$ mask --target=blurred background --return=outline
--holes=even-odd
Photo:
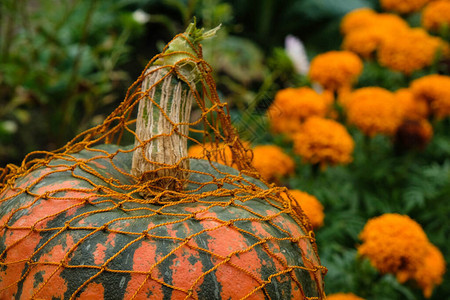
[[[242,137],[254,145],[274,145],[295,162],[292,173],[279,175],[275,181],[290,188],[304,191],[320,200],[325,222],[315,229],[322,263],[329,269],[325,286],[329,294],[351,293],[365,299],[450,299],[450,282],[441,267],[446,264],[438,259],[432,261],[431,271],[425,270],[424,275],[400,278],[396,270],[382,270],[370,255],[359,253],[360,234],[368,220],[382,215],[395,213],[411,217],[421,225],[430,242],[438,248],[448,263],[450,230],[450,99],[449,93],[440,95],[444,113],[435,112],[425,117],[433,132],[431,136],[410,147],[400,144],[399,131],[389,134],[369,134],[357,126],[346,123],[346,113],[340,105],[335,105],[336,113],[326,116],[346,126],[354,145],[352,159],[343,164],[320,163],[307,160],[280,131],[272,130],[266,113],[279,92],[288,88],[309,87],[323,96],[327,90],[326,84],[314,82],[308,69],[310,63],[317,55],[344,48],[343,17],[359,8],[369,8],[378,13],[388,13],[400,18],[412,28],[426,28],[431,36],[440,39],[445,46],[436,59],[430,57],[430,63],[411,71],[403,71],[382,63],[374,56],[354,51],[361,60],[363,68],[351,85],[328,91],[332,102],[353,90],[376,86],[392,93],[410,86],[414,80],[436,73],[448,79],[450,62],[446,53],[449,40],[449,24],[444,22],[438,30],[428,30],[423,22],[423,11],[428,3],[445,1],[407,1],[421,4],[408,10],[389,5],[389,1],[367,0],[227,0],[38,0],[2,0],[0,4],[0,168],[10,163],[19,165],[28,152],[39,150],[56,150],[81,132],[102,122],[124,98],[128,88],[137,78],[150,60],[177,34],[183,31],[195,16],[200,27],[211,28],[223,24],[218,36],[204,43],[204,56],[213,68],[219,94],[229,105],[233,121]]]
[[[0,164],[19,163],[28,152],[35,150],[52,150],[62,146],[78,133],[102,121],[123,98],[128,87],[139,75],[147,63],[175,34],[183,32],[195,15],[201,27],[210,28],[223,24],[218,38],[210,41],[205,54],[216,72],[221,91],[238,103],[252,101],[264,82],[274,72],[288,62],[278,60],[283,58],[277,49],[284,46],[284,38],[290,34],[300,37],[308,46],[311,53],[340,47],[339,22],[345,13],[359,6],[374,6],[371,1],[356,0],[344,1],[243,1],[195,0],[128,0],[58,1],[6,0],[1,3],[0,20],[1,24],[0,55]],[[272,92],[277,88],[268,83],[264,87]],[[290,74],[284,74],[287,81]]]

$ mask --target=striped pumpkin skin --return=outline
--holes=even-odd
[[[249,295],[248,299],[301,299],[307,297],[323,297],[323,286],[319,261],[309,240],[304,238],[305,232],[290,216],[265,200],[254,198],[243,202],[236,200],[231,204],[233,190],[240,191],[234,183],[199,185],[223,177],[218,171],[237,175],[237,170],[216,164],[217,171],[207,161],[191,159],[191,182],[186,190],[193,194],[204,194],[220,188],[224,196],[191,201],[186,197],[183,202],[170,205],[152,204],[141,199],[137,192],[128,188],[135,183],[129,175],[132,155],[130,151],[121,152],[117,146],[103,145],[95,151],[82,151],[63,160],[51,161],[47,167],[38,169],[17,180],[14,187],[3,191],[0,197],[0,299],[240,299]],[[248,182],[239,184],[250,187],[254,185],[264,191],[265,185],[255,179],[245,178]],[[275,215],[270,221],[261,221],[261,217]],[[288,266],[303,266],[313,271]],[[86,160],[86,164],[78,164],[80,159]],[[291,241],[292,236],[299,240]]]

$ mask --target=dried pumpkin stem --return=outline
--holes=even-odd
[[[154,181],[156,186],[166,189],[179,190],[190,174],[184,170],[189,169],[189,160],[183,158],[187,157],[187,145],[188,125],[182,123],[188,123],[194,96],[184,82],[178,81],[173,74],[168,74],[165,69],[154,71],[142,84],[142,90],[150,90],[148,96],[139,103],[136,131],[137,137],[135,143],[137,149],[134,153],[132,163],[132,175],[139,177],[143,182]]]
[[[196,84],[203,79],[203,75],[196,62],[201,54],[200,41],[213,36],[218,28],[205,32],[201,29],[197,29],[193,22],[183,35],[178,36],[168,46],[166,50],[146,73],[141,88],[145,96],[139,103],[136,127],[136,138],[135,142],[136,150],[133,155],[132,164],[132,174],[138,178],[143,183],[149,183],[149,186],[178,191],[183,188],[189,176],[189,161],[187,157],[187,137],[189,133],[189,122],[192,104],[195,100]],[[145,198],[153,197],[154,192],[142,193]]]

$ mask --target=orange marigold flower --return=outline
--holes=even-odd
[[[284,118],[282,118],[270,117],[270,124],[271,130],[273,133],[280,134],[286,134],[288,138],[289,137],[293,134],[299,131],[302,123],[297,119],[288,117]]]
[[[340,25],[341,32],[345,35],[354,30],[358,30],[359,29],[364,28],[375,23],[377,13],[373,10],[369,8],[358,8],[346,14],[343,18]]]
[[[285,154],[281,148],[275,145],[258,145],[253,148],[253,165],[261,175],[264,179],[270,182],[277,182],[283,177],[288,175],[293,174],[294,170],[295,164],[293,160],[289,155]]]
[[[404,88],[397,90],[394,94],[395,98],[399,105],[402,109],[404,114],[404,118],[409,119],[420,119],[427,118],[429,114],[429,110],[427,102],[425,100],[416,98],[413,93],[411,89]]]
[[[365,87],[354,91],[349,97],[346,102],[347,116],[348,123],[354,125],[366,135],[371,137],[377,134],[385,134],[390,135],[394,134],[398,127],[401,123],[403,118],[403,113],[400,106],[396,102],[393,93],[385,89],[378,87]]]
[[[325,89],[335,91],[344,86],[350,85],[357,80],[363,69],[363,64],[360,58],[352,52],[348,51],[330,51],[325,53],[320,54],[313,58],[311,62],[309,73],[311,80],[322,85]]]
[[[431,65],[439,51],[446,51],[447,46],[443,40],[437,37],[430,36],[426,31],[421,28],[415,28],[408,30],[400,30],[385,37],[382,41],[377,52],[378,56],[378,60],[381,65],[396,71],[399,71],[405,74],[410,74],[415,71],[419,70]]]
[[[345,108],[347,105],[351,97],[353,91],[351,87],[349,85],[338,90],[337,93],[336,101],[341,107]]]
[[[321,166],[350,163],[352,160],[352,155],[354,148],[354,141],[343,125],[335,121],[318,117],[310,117],[303,123],[299,132],[293,136],[294,146],[294,151],[302,157],[303,161],[314,164],[320,164]]]
[[[383,13],[375,15],[374,21],[367,24],[358,29],[354,29],[344,36],[343,44],[342,45],[343,49],[351,51],[365,58],[371,58],[385,38],[395,32],[409,29],[409,26],[406,21],[394,14]]]
[[[269,109],[269,113],[274,116],[283,114],[283,117],[293,117],[300,120],[303,120],[311,116],[324,116],[327,110],[327,103],[325,98],[313,89],[308,87],[302,87],[298,88],[288,88],[281,90],[276,93],[275,98]]]
[[[433,31],[437,31],[444,26],[450,26],[450,1],[446,0],[437,0],[439,1],[434,1],[428,4],[425,8],[422,13],[422,17],[421,22],[423,27],[429,30]]]
[[[364,298],[359,297],[352,293],[337,293],[333,294],[327,295],[327,299],[330,300],[364,300]]]
[[[373,266],[382,273],[407,274],[413,274],[421,265],[428,250],[427,246],[429,242],[427,237],[421,226],[415,221],[406,215],[392,214],[385,214],[369,220],[364,227],[359,237],[363,242],[358,248],[358,253],[363,256],[368,258]]]
[[[202,157],[205,155],[205,151],[209,151],[213,149],[214,148],[212,143],[205,143],[204,145],[196,144],[189,147],[188,152],[188,156],[198,157]]]
[[[273,102],[268,110],[268,114],[270,121],[272,130],[276,133],[285,133],[289,134],[297,131],[302,121],[311,116],[325,116],[328,110],[328,97],[319,94],[314,90],[308,87],[302,87],[300,88],[288,88],[278,91]]]
[[[354,31],[358,31],[362,29],[366,29],[370,27],[381,27],[388,28],[392,30],[399,30],[408,29],[409,27],[408,23],[402,18],[397,15],[389,13],[378,13],[371,9],[367,8],[363,8],[354,10],[345,15],[341,22],[341,32],[346,35]]]
[[[327,106],[328,110],[330,110],[334,103],[335,99],[334,93],[332,91],[328,90],[324,90],[321,94],[321,95],[325,102]]]
[[[446,270],[446,263],[442,253],[437,247],[430,243],[429,242],[427,249],[427,253],[422,264],[420,264],[413,276],[413,278],[422,289],[425,297],[427,298],[431,297],[434,287],[441,284],[443,280],[443,276]]]
[[[365,29],[353,31],[346,35],[343,40],[342,47],[345,50],[351,51],[357,54],[366,59],[372,57],[373,53],[376,51],[382,40],[389,32],[383,27],[375,26],[371,26]]]
[[[432,113],[437,119],[441,119],[450,116],[450,76],[441,75],[435,74],[431,74],[433,75],[428,75],[415,80],[411,84],[410,89],[411,87],[412,92],[417,99],[427,102]]]
[[[406,14],[419,11],[422,7],[426,5],[431,0],[380,0],[381,7],[385,10],[392,11],[394,11],[402,14]]]
[[[380,26],[388,28],[392,31],[394,31],[405,30],[410,29],[409,23],[399,16],[395,14],[389,13],[379,13],[376,18],[376,23]]]
[[[235,166],[232,161],[232,153],[230,148],[224,143],[217,143],[219,144],[211,143],[205,143],[204,145],[196,144],[189,147],[188,152],[188,156],[193,157],[197,157],[205,159],[208,159],[208,157],[213,161],[226,165],[231,166]],[[250,147],[250,143],[243,141],[243,145],[248,149]],[[251,155],[249,151],[248,156]]]
[[[324,218],[323,206],[317,198],[303,191],[297,190],[291,189],[293,190],[288,190],[289,194],[293,197],[294,203],[292,204],[299,206],[303,211],[306,215],[310,221],[313,228],[318,228],[323,226]],[[287,195],[283,194],[281,195],[286,199],[288,199]]]
[[[204,145],[200,145],[196,144],[189,147],[188,152],[188,156],[196,157],[200,157],[208,160],[208,155],[212,161],[215,161],[221,164],[232,166],[232,155],[231,150],[222,143],[216,146],[215,144],[211,143],[205,143]],[[223,157],[218,153],[222,151]]]
[[[415,149],[422,150],[428,145],[432,138],[433,134],[433,128],[429,121],[423,118],[421,119],[405,119],[399,127],[395,135],[395,143],[396,147],[400,150],[410,150]]]

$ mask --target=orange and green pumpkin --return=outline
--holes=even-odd
[[[306,234],[296,221],[288,215],[265,200],[257,198],[242,201],[246,189],[266,189],[265,184],[248,177],[240,183],[221,183],[222,173],[238,175],[237,170],[216,163],[216,171],[207,160],[191,160],[192,175],[187,190],[195,194],[206,194],[218,188],[223,190],[223,197],[205,198],[200,201],[179,201],[171,205],[149,204],[126,188],[133,183],[129,175],[132,155],[113,145],[104,145],[97,148],[99,152],[82,151],[65,160],[56,160],[16,181],[14,188],[7,189],[0,196],[3,200],[0,205],[1,216],[0,247],[0,299],[86,299],[90,296],[100,299],[219,299],[240,299],[250,294],[249,299],[302,299],[306,297],[320,297],[322,290],[318,259],[308,239],[300,238]],[[76,165],[74,159],[87,161],[88,172]],[[218,180],[216,184],[201,185],[211,181],[212,176]],[[118,151],[111,161],[107,156]]]
[[[34,165],[25,164],[6,177],[0,185],[0,299],[324,299],[322,272],[313,237],[303,223],[301,215],[295,213],[290,204],[262,182],[232,168],[202,159],[184,159],[186,163],[176,172],[185,171],[189,165],[189,176],[183,177],[183,185],[176,184],[156,191],[143,191],[160,178],[145,178],[151,184],[136,181],[138,177],[133,170],[133,156],[147,144],[124,147],[106,143],[100,138],[89,142],[85,138],[79,143],[85,150],[71,151],[78,148],[69,143],[64,152],[49,155]]]

